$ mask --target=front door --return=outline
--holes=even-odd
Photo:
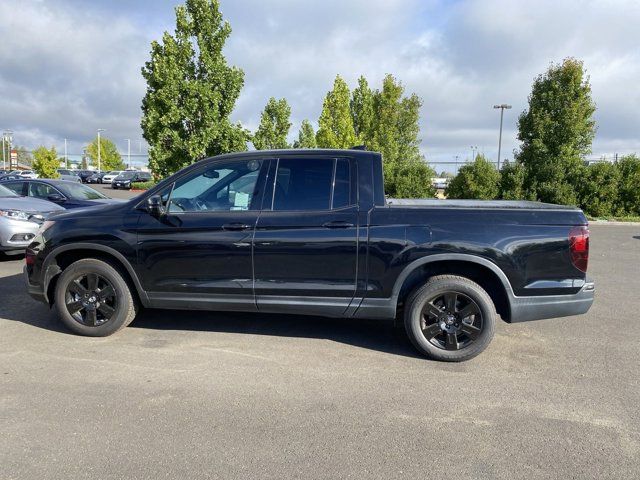
[[[329,315],[341,315],[348,307],[354,295],[356,286],[358,213],[354,167],[349,159],[306,155],[302,157],[288,156],[272,161],[269,186],[254,236],[254,263],[256,300],[260,311],[301,311]]]
[[[157,218],[148,214],[142,214],[137,228],[139,252],[139,272],[153,306],[169,308],[215,308],[250,311],[256,309],[253,291],[252,242],[268,161],[241,159],[211,161],[181,178],[163,192],[166,213]]]

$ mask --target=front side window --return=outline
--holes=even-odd
[[[91,187],[89,187],[80,183],[74,183],[72,184],[65,184],[63,188],[65,194],[69,197],[74,199],[83,200],[91,200],[104,199],[109,198]]]
[[[218,211],[229,211],[246,210],[250,208],[256,194],[257,183],[262,163],[258,160],[236,160],[212,165],[205,170],[176,182],[169,204],[169,212]]]
[[[43,199],[47,199],[51,195],[55,194],[60,195],[60,192],[53,187],[47,184],[36,182],[29,182],[29,196]]]

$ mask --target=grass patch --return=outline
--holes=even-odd
[[[627,222],[640,222],[640,216],[622,216],[600,217],[594,217],[588,216],[588,221],[604,221]]]
[[[148,181],[146,182],[137,182],[132,185],[132,189],[137,190],[147,190],[152,188],[158,183],[154,181]]]

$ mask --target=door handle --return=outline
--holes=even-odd
[[[349,228],[354,226],[354,224],[344,221],[331,221],[324,223],[322,226],[325,228]]]
[[[247,224],[245,224],[238,222],[234,222],[236,223],[231,223],[223,224],[222,227],[223,230],[236,231],[245,230],[251,228],[251,226]]]

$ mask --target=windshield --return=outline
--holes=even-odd
[[[108,175],[112,175],[116,176],[121,174],[121,172],[119,171],[112,171],[107,174]]]
[[[18,196],[17,194],[5,187],[1,185],[0,186],[0,197],[14,197]]]
[[[119,175],[119,177],[123,179],[131,179],[135,177],[136,173],[137,172],[125,172]]]
[[[60,190],[62,190],[65,195],[73,199],[82,200],[91,200],[104,199],[109,198],[101,193],[89,187],[79,183],[70,183],[63,185],[57,185]]]

